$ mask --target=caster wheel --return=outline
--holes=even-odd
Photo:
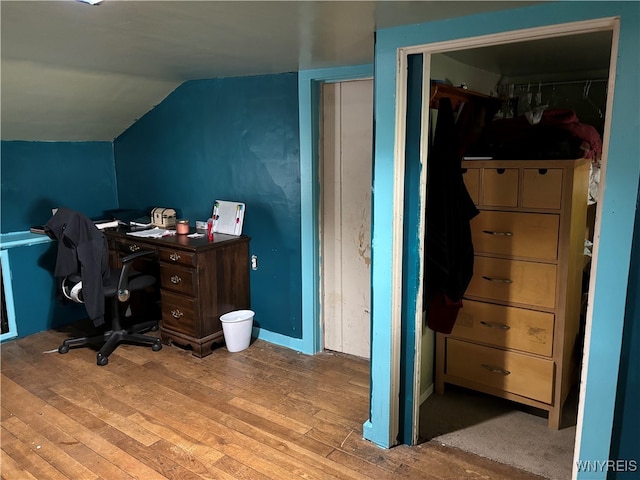
[[[155,324],[150,330],[150,331],[155,332],[159,330],[159,328],[158,324]]]
[[[106,366],[108,363],[108,357],[105,357],[100,354],[98,354],[97,359],[97,365],[100,366]]]
[[[68,353],[70,348],[68,345],[63,344],[58,348],[58,352],[61,354],[65,354]]]
[[[159,340],[153,344],[152,347],[152,351],[158,351],[162,349],[162,344]]]

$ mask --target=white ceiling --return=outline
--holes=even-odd
[[[524,6],[540,2],[480,1],[353,1],[154,1],[106,0],[97,6],[71,1],[13,1],[1,0],[1,136],[3,140],[76,141],[111,141],[186,80],[277,73],[308,69],[372,63],[375,29]],[[458,52],[462,61],[469,63],[480,60],[479,53]],[[554,60],[547,52],[546,56],[528,56],[529,63]],[[501,66],[521,63],[512,59]],[[527,59],[522,49],[516,58]],[[600,58],[591,51],[590,59]]]

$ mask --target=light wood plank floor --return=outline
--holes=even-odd
[[[97,367],[92,349],[75,349],[64,355],[46,352],[56,349],[66,334],[50,330],[1,345],[1,477],[6,480],[53,479],[87,480],[156,479],[194,480],[199,479],[426,479],[430,480],[485,479],[533,480],[539,477],[429,441],[416,447],[400,446],[386,450],[362,439],[362,424],[368,418],[369,362],[339,354],[305,355],[258,340],[243,352],[229,353],[223,346],[201,360],[177,346],[166,346],[159,352],[136,346],[120,346],[110,358],[109,366]]]

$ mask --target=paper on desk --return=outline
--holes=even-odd
[[[170,230],[164,229],[157,227],[151,229],[131,232],[127,232],[127,235],[138,237],[147,238],[160,238],[164,236],[172,235],[176,232],[174,230]]]

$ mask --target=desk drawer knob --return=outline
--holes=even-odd
[[[489,365],[485,364],[480,365],[490,372],[506,376],[510,374],[511,373],[510,371]]]
[[[135,252],[139,250],[140,250],[141,247],[136,244],[130,244],[128,248],[130,252]]]
[[[175,318],[177,319],[181,318],[184,314],[184,313],[177,309],[175,309],[171,311],[171,315]]]
[[[174,252],[169,255],[170,260],[171,260],[175,262],[179,261],[181,257],[177,252]]]
[[[171,283],[176,284],[176,285],[180,283],[181,283],[181,277],[177,275],[175,275],[171,277],[170,278]]]

